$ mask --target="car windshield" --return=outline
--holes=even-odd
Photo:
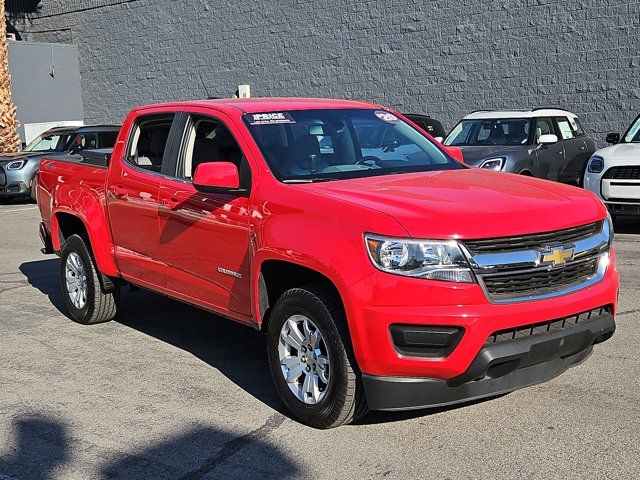
[[[72,139],[72,133],[47,134],[46,132],[36,138],[23,150],[27,152],[49,152],[53,151],[60,152],[67,151]]]
[[[444,141],[444,144],[449,146],[481,146],[504,145],[510,146],[519,145],[524,145],[528,143],[530,134],[530,119],[488,119],[466,120],[461,121],[451,132]]]
[[[624,142],[629,143],[640,143],[640,116],[635,121],[630,127],[624,137]]]
[[[322,181],[426,171],[464,168],[445,153],[423,134],[393,114],[383,110],[351,109],[324,109],[320,110],[301,110],[244,114],[244,120],[275,176],[280,180],[287,183]]]

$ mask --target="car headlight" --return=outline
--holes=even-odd
[[[606,223],[608,226],[608,235],[609,245],[610,247],[613,242],[614,238],[614,223],[611,215],[609,211],[607,211],[607,218]]]
[[[504,165],[504,158],[494,158],[486,160],[480,165],[480,168],[493,170],[498,171],[502,170],[502,169]]]
[[[6,169],[9,170],[19,170],[23,168],[26,163],[26,160],[18,160],[10,162],[6,165]]]
[[[367,250],[370,258],[375,267],[385,272],[394,274],[420,278],[455,282],[474,283],[475,281],[468,263],[456,241],[433,241],[391,238],[376,235],[366,234],[365,239]]]
[[[604,160],[601,156],[593,155],[589,160],[587,168],[588,172],[593,173],[600,173],[603,171],[604,167]]]

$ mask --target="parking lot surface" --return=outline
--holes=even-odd
[[[261,333],[149,292],[124,292],[119,320],[96,326],[79,326],[66,317],[59,282],[59,258],[40,254],[37,233],[39,217],[36,205],[16,202],[0,207],[0,480],[41,478],[72,479],[119,478],[124,479],[303,478],[307,479],[510,478],[636,478],[640,469],[640,364],[638,360],[640,299],[640,220],[623,219],[616,224],[617,263],[622,276],[617,332],[611,340],[595,347],[592,357],[550,382],[493,399],[453,408],[403,413],[371,413],[359,423],[327,431],[316,431],[288,419],[272,387]]]

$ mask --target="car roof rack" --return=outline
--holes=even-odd
[[[539,107],[529,110],[532,112],[543,110],[556,110],[563,111],[568,113],[572,113],[567,110],[563,108],[557,107]]]

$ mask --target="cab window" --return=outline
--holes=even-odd
[[[172,124],[174,118],[174,114],[161,114],[159,115],[151,115],[139,117],[135,124],[133,129],[126,159],[130,163],[142,169],[154,172],[160,172],[162,168],[162,164]]]
[[[198,166],[204,163],[221,162],[229,162],[235,164],[238,169],[240,180],[240,187],[249,191],[251,180],[250,170],[247,160],[229,129],[221,122],[209,117],[192,116],[187,127],[184,145],[178,169],[178,177],[190,181],[192,180]]]

